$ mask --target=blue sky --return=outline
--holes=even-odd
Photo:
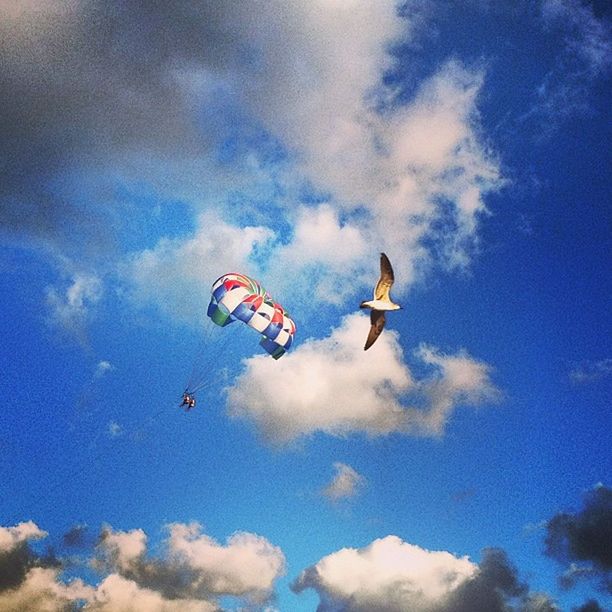
[[[609,449],[612,350],[610,344],[610,10],[606,3],[557,0],[528,2],[356,1],[339,2],[174,3],[169,8],[118,2],[2,2],[0,257],[2,307],[0,473],[0,608],[80,609],[101,611],[317,610],[530,611],[612,610],[612,455]],[[217,330],[206,317],[211,284],[230,270],[252,275],[290,312],[298,327],[290,352],[275,362],[259,348],[257,334],[239,323]],[[378,278],[380,251],[387,253],[395,269],[394,297],[404,308],[388,315],[386,329],[373,347],[363,352],[370,320],[358,307]],[[186,414],[177,407],[186,384],[204,382],[196,409]]]

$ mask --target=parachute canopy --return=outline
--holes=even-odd
[[[280,304],[276,303],[261,285],[255,280],[245,275],[237,273],[228,273],[216,280],[212,287],[212,295],[207,313],[214,323],[222,327],[236,320],[242,321],[263,335],[260,344],[274,359],[280,358],[291,346],[296,329],[295,323]]]

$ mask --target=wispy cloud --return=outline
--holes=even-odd
[[[97,363],[94,373],[94,379],[98,380],[104,376],[109,372],[113,371],[115,369],[113,365],[107,360],[102,360]]]
[[[607,75],[612,67],[612,31],[610,23],[605,16],[600,18],[594,13],[593,7],[578,0],[545,0],[542,4],[542,16],[545,27],[550,30],[560,32],[564,39],[564,45],[557,54],[556,62],[537,91],[537,103],[531,114],[542,115],[555,126],[558,122],[577,112],[589,111],[589,92],[594,81]]]
[[[120,436],[124,433],[124,429],[120,424],[115,421],[109,421],[107,428],[107,433],[111,438],[115,438]]]
[[[46,299],[50,314],[50,321],[71,336],[83,344],[87,344],[87,324],[91,318],[92,308],[102,299],[103,286],[101,281],[96,275],[84,273],[77,273],[72,276],[70,285],[63,291],[55,287],[47,287]]]
[[[354,497],[362,490],[366,483],[365,478],[361,475],[352,467],[342,462],[335,462],[333,465],[335,473],[330,483],[322,490],[322,494],[329,499],[333,501],[337,501]]]
[[[592,382],[606,378],[612,375],[612,359],[608,358],[602,360],[592,361],[583,361],[576,364],[569,373],[570,380],[574,383],[579,384]]]

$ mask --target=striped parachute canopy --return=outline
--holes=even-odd
[[[291,346],[296,328],[295,324],[280,304],[276,303],[260,284],[255,280],[245,275],[237,273],[228,273],[216,280],[212,287],[212,295],[207,313],[214,323],[220,326],[224,326],[236,320],[240,320],[263,335],[260,344],[274,359],[280,358]]]

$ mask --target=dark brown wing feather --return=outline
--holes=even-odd
[[[371,310],[370,316],[371,320],[371,326],[364,349],[367,350],[374,343],[381,333],[385,325],[385,316],[384,311]]]
[[[377,299],[389,300],[389,293],[394,281],[394,273],[390,262],[385,253],[381,253],[380,262],[381,274],[374,291],[374,298]]]

